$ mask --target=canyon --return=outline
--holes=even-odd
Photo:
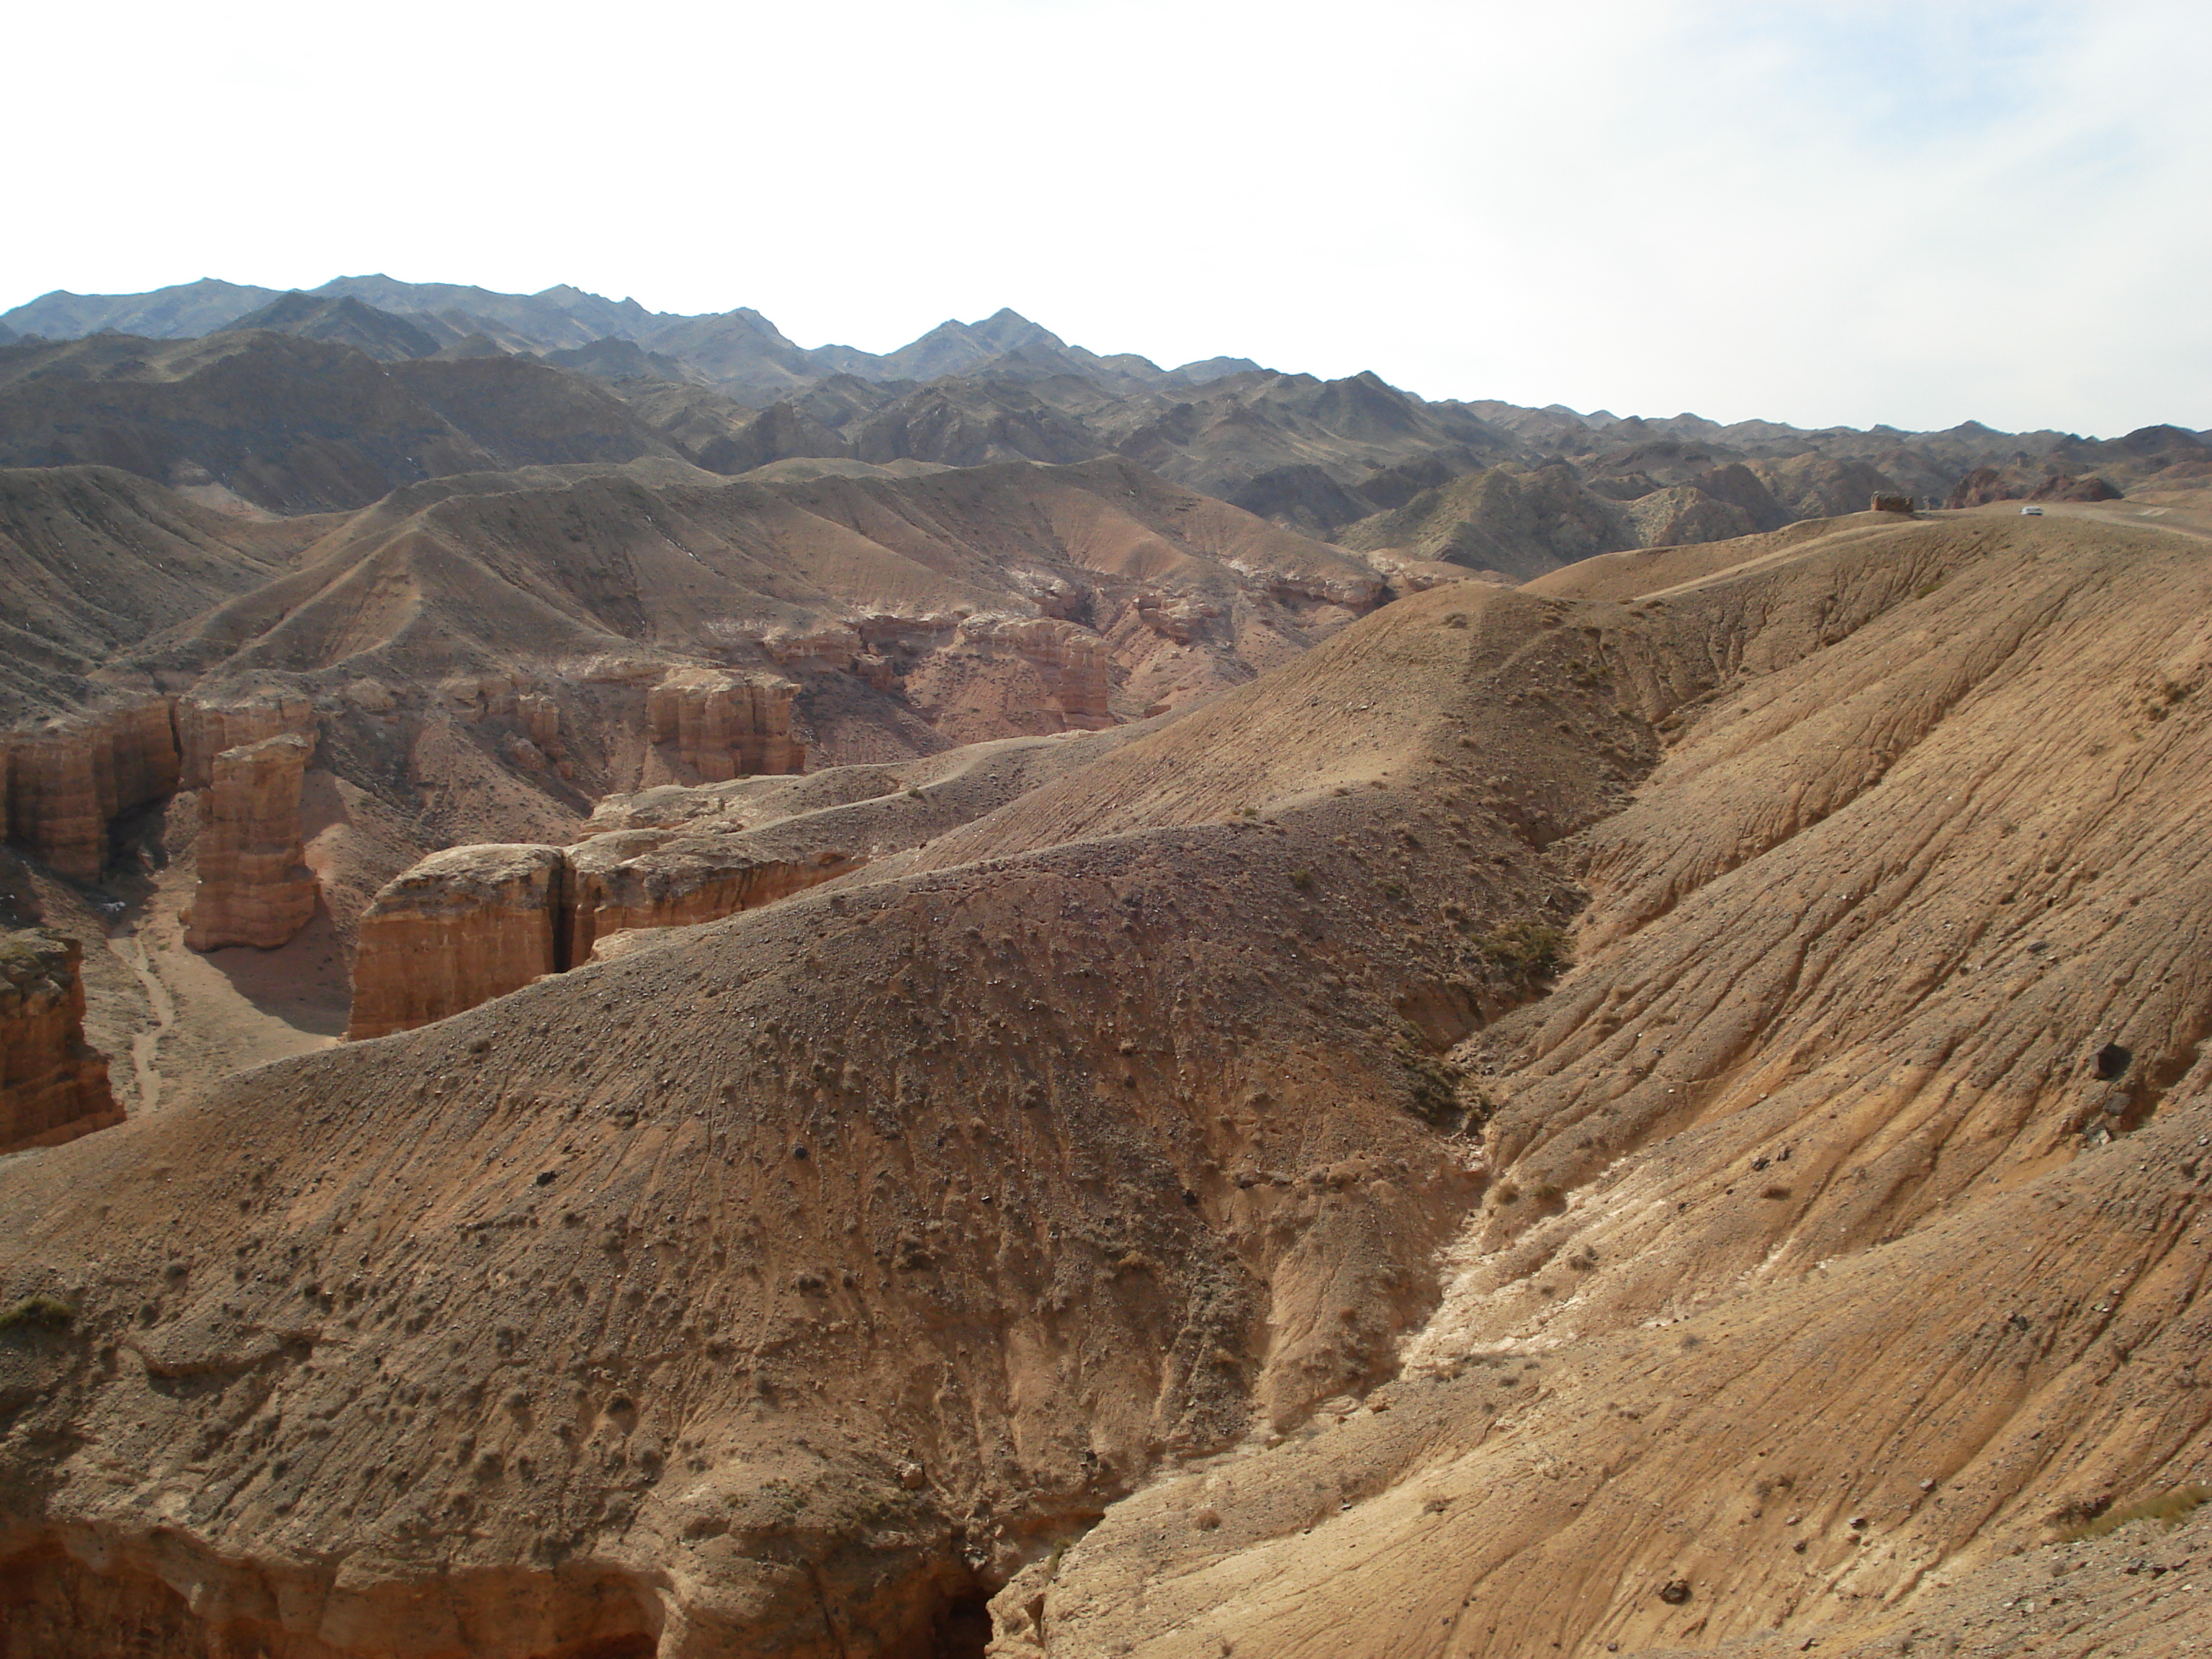
[[[9,1294],[65,1301],[72,1325],[16,1343],[21,1422],[129,1449],[52,1485],[29,1438],[9,1440],[17,1617],[82,1644],[131,1626],[301,1653],[958,1652],[987,1599],[995,1652],[1298,1652],[1320,1638],[1365,1652],[1699,1651],[1771,1631],[1832,1636],[1960,1592],[2104,1507],[2187,1480],[2212,1449],[2186,1376],[2203,1272],[2200,968],[2176,921],[2202,901],[2183,866],[2203,726],[2200,535],[2160,524],[1868,514],[1712,545],[1601,556],[1522,589],[1462,582],[1398,599],[1231,694],[1115,730],[1024,738],[876,767],[657,786],[607,802],[585,842],[459,851],[425,872],[501,911],[476,957],[519,987],[433,1024],[236,1074],[196,1101],[40,1154],[2,1187]],[[629,930],[635,947],[556,970],[559,872],[597,840],[635,855],[787,826],[799,847],[870,850],[849,872],[712,922]],[[190,1248],[116,1237],[59,1194],[96,1189],[125,1214],[155,1179],[224,1227]],[[921,766],[1005,798],[862,839],[824,828],[838,813],[927,811]],[[340,1580],[284,1538],[353,1562]]]
[[[1849,434],[1417,399],[1381,382],[1087,353],[1007,313],[883,356],[796,347],[756,313],[663,319],[567,289],[530,297],[357,278],[311,295],[229,289],[38,303],[46,338],[0,345],[1,453],[0,606],[0,1654],[289,1659],[1073,1659],[1283,1655],[2179,1653],[2199,1640],[2212,1406],[2202,1383],[2212,1133],[2201,786],[2212,742],[2203,434]]]

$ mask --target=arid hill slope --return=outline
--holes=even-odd
[[[622,401],[592,382],[518,356],[380,362],[351,347],[280,332],[254,331],[163,342],[111,334],[57,343],[33,340],[0,347],[0,466],[115,466],[176,486],[217,486],[230,498],[287,514],[364,507],[397,487],[431,477],[537,465],[677,458],[677,451],[642,427]]]
[[[12,722],[67,709],[104,693],[91,679],[112,660],[166,629],[185,623],[222,600],[264,584],[286,568],[285,555],[322,527],[314,521],[264,527],[200,507],[135,475],[107,468],[0,469],[0,719]]]
[[[1457,1111],[1395,1006],[1402,999],[1438,1042],[1525,992],[1435,905],[1502,921],[1554,902],[1529,843],[1494,823],[1391,842],[1388,827],[1475,763],[1462,733],[1534,725],[1495,695],[1544,606],[1493,589],[1471,612],[1426,594],[1318,647],[1361,693],[1385,680],[1407,702],[1345,758],[1342,787],[1266,822],[1173,811],[1155,829],[802,896],[645,953],[553,978],[434,1027],[240,1075],[206,1103],[139,1121],[9,1171],[9,1294],[43,1284],[82,1308],[72,1333],[18,1347],[26,1454],[4,1471],[15,1552],[81,1607],[90,1641],[143,1618],[188,1642],[195,1617],[295,1653],[378,1652],[905,1651],[1095,1515],[1164,1454],[1231,1444],[1261,1406],[1293,1420],[1310,1400],[1382,1376],[1393,1338],[1431,1304],[1425,1262],[1475,1188],[1436,1127]],[[30,1449],[94,1418],[143,1439],[133,1459],[181,1484],[150,1527],[131,1491],[70,1478]],[[111,1395],[88,1357],[106,1343],[107,1285],[146,1277],[159,1302]],[[118,1238],[122,1216],[173,1205],[222,1220],[180,1255]],[[1206,763],[1175,738],[1181,722],[1111,750],[1095,767]],[[112,1584],[46,1553],[81,1525],[123,1552]],[[1310,725],[1280,704],[1329,685],[1294,668],[1224,700]],[[1588,818],[1604,808],[1603,773],[1561,784],[1560,811]],[[156,1586],[158,1559],[190,1563],[195,1616]],[[1634,736],[1596,697],[1561,686],[1629,747]],[[106,1226],[65,1193],[102,1192]]]
[[[753,751],[794,740],[815,763],[909,757],[975,740],[1102,726],[1206,696],[1307,647],[1391,592],[1454,574],[1344,554],[1114,460],[1069,469],[1001,468],[899,479],[824,479],[775,486],[720,483],[674,461],[445,477],[396,493],[362,513],[260,522],[196,505],[112,469],[40,468],[0,474],[0,556],[11,581],[0,625],[11,630],[11,841],[78,876],[93,876],[121,817],[205,779],[195,712],[283,702],[297,712],[248,736],[319,728],[318,767],[400,820],[420,847],[547,834],[578,822],[605,794],[787,766]],[[719,710],[732,696],[762,705],[747,714]]]
[[[608,723],[581,703],[677,666],[792,677],[803,738],[821,760],[894,758],[965,741],[1087,726],[1189,701],[1289,657],[1380,601],[1400,568],[1375,565],[1109,459],[1072,468],[993,467],[903,479],[834,478],[771,485],[668,482],[620,472],[550,480],[446,479],[397,493],[305,551],[295,571],[201,617],[139,659],[156,675],[240,684],[285,677],[332,691],[357,676],[413,687],[465,676],[510,678],[555,700],[572,733]],[[584,785],[595,795],[673,779],[571,744]]]
[[[1913,522],[1876,514],[1680,556],[1623,554],[1580,568],[1590,597],[1468,586],[1401,600],[1250,684],[846,881],[538,983],[433,1027],[242,1074],[200,1103],[15,1163],[0,1174],[0,1293],[64,1299],[75,1320],[0,1346],[14,1417],[0,1453],[13,1626],[87,1654],[134,1628],[160,1652],[255,1642],[282,1656],[975,1653],[988,1593],[1001,1652],[1483,1654],[1707,1647],[1779,1625],[1801,1640],[2203,1467],[2207,1415],[2191,1383],[2205,1258],[2197,1045],[2212,988],[2195,936],[2209,642],[2203,542],[2065,517]],[[1576,969],[1547,996],[1555,936],[1588,893]]]
[[[1385,1401],[1326,1418],[1303,1439],[1150,1489],[1071,1550],[1042,1606],[1049,1653],[1337,1652],[1457,1655],[1698,1650],[1780,1628],[1790,1650],[1855,1619],[1909,1626],[1913,1601],[2108,1504],[2155,1495],[2212,1468],[2211,1407],[2197,1386],[2208,1266],[2205,1060],[2212,969],[2199,938],[2212,895],[2191,848],[2203,833],[2208,568],[2202,540],[2066,520],[1988,520],[1698,550],[1615,612],[1632,631],[1713,638],[1733,673],[1680,725],[1635,804],[1564,847],[1594,896],[1577,930],[1583,962],[1553,994],[1456,1050],[1493,1109],[1483,1136],[1492,1187],[1448,1262],[1444,1297]],[[1778,661],[1741,624],[1826,568],[1818,651]],[[1546,580],[1553,592],[1619,592],[1640,556],[1620,555]],[[2205,1629],[2185,1600],[2145,1628]]]
[[[485,467],[675,457],[726,476],[799,459],[855,465],[977,465],[1021,459],[1061,465],[1115,455],[1304,532],[1525,574],[1595,549],[1713,540],[1860,509],[1877,493],[1965,507],[2015,496],[2091,501],[2122,492],[2202,486],[2212,471],[2205,436],[2169,424],[2101,441],[2051,431],[2007,434],[1969,422],[1943,432],[1800,428],[1764,420],[1722,424],[1688,413],[1660,419],[1417,397],[1364,372],[1328,380],[1222,356],[1165,371],[1138,356],[1088,352],[1008,310],[973,323],[949,321],[890,354],[795,344],[755,310],[674,318],[562,286],[532,296],[373,276],[337,279],[307,295],[202,283],[142,296],[50,295],[8,314],[21,338],[0,343],[0,461],[120,465],[219,499],[286,510],[359,505],[404,483]]]

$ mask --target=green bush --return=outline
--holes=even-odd
[[[1406,1073],[1414,1115],[1431,1127],[1445,1133],[1455,1133],[1464,1127],[1468,1115],[1460,1101],[1459,1088],[1462,1074],[1457,1067],[1439,1058],[1401,1052],[1400,1060]]]
[[[37,1330],[59,1331],[67,1328],[73,1322],[76,1313],[68,1304],[49,1295],[33,1295],[0,1312],[0,1332]]]
[[[1488,960],[1524,981],[1551,980],[1571,965],[1571,947],[1568,935],[1558,927],[1530,918],[1506,923],[1493,933],[1477,940],[1477,945]]]

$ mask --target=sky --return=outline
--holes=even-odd
[[[1172,363],[1224,354],[1330,376],[1370,369],[1419,393],[1637,413],[1931,428],[1964,421],[2111,435],[2158,421],[2212,428],[2212,9],[2199,0],[1894,4],[1826,0],[1604,0],[1222,3],[1211,0],[846,0],[836,6],[390,0],[373,8],[117,3],[20,9],[7,28],[11,88],[0,110],[12,234],[0,240],[0,310],[52,289],[125,293],[209,276],[283,288],[368,272],[527,292],[564,282],[670,312],[757,307],[797,341],[889,350],[938,323],[1012,307],[1076,343]]]

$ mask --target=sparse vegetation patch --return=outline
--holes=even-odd
[[[70,1328],[76,1316],[76,1310],[57,1297],[41,1294],[25,1298],[0,1311],[0,1332],[59,1331]]]
[[[1494,932],[1478,939],[1478,946],[1488,960],[1527,985],[1554,979],[1572,963],[1571,946],[1568,935],[1559,928],[1531,918],[1505,923]]]
[[[2147,1520],[2162,1522],[2168,1528],[2178,1524],[2212,1498],[2212,1487],[2191,1482],[2159,1496],[2106,1511],[2061,1531],[2061,1541],[2073,1542],[2099,1538],[2133,1522]]]

